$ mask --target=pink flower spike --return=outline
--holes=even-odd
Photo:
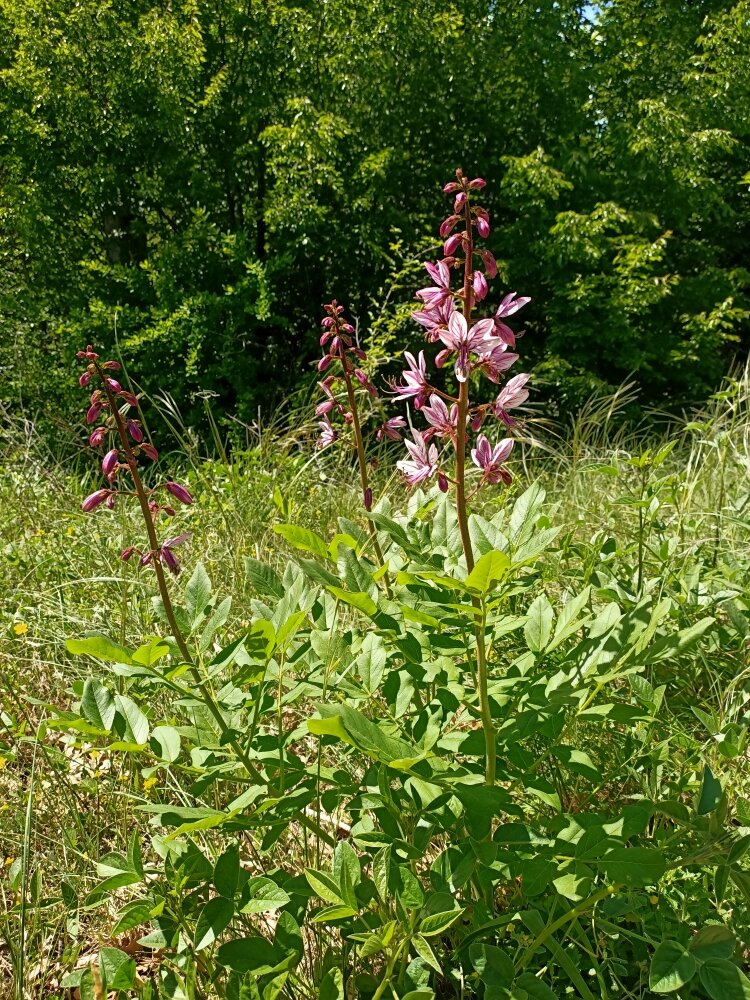
[[[423,436],[417,431],[413,431],[413,441],[405,440],[405,445],[411,458],[397,462],[397,467],[403,474],[410,485],[415,485],[433,476],[437,471],[438,452],[434,444],[428,447]]]
[[[115,471],[119,463],[119,454],[117,449],[113,449],[107,452],[102,461],[102,470],[104,474],[108,476]]]
[[[472,286],[475,299],[478,301],[482,301],[487,296],[488,288],[486,280],[481,271],[477,270],[473,274]]]
[[[112,491],[108,489],[100,489],[86,497],[81,506],[83,511],[88,513],[93,510],[106,500],[111,495]]]
[[[168,492],[180,502],[186,505],[190,505],[194,502],[192,497],[188,490],[182,485],[172,481],[168,481],[164,485]]]
[[[389,419],[378,428],[376,436],[379,442],[385,437],[394,441],[399,441],[403,439],[399,429],[406,427],[406,420],[401,416],[397,416]]]
[[[514,444],[513,439],[505,439],[497,445],[493,447],[484,435],[479,435],[476,448],[472,449],[471,456],[473,463],[483,471],[483,481],[495,484],[501,481],[506,482],[509,474],[500,466],[509,456]]]
[[[317,442],[317,447],[321,449],[328,447],[336,441],[338,437],[338,432],[333,428],[327,415],[319,423],[319,427],[321,428],[321,432]]]

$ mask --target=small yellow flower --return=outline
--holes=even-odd
[[[13,863],[15,860],[15,858],[11,856],[5,858],[4,863],[5,867],[10,867]]]
[[[4,770],[7,765],[8,761],[8,758],[1,756],[0,757],[0,771]],[[0,807],[0,811],[3,811],[2,807]]]
[[[650,895],[649,898],[649,902],[654,906],[656,906],[659,902],[659,896],[657,895]]]
[[[74,534],[75,534],[76,529],[76,525],[69,525],[66,530],[66,534],[70,536]]]
[[[13,624],[13,630],[16,636],[25,636],[28,632],[28,624],[22,621],[19,621]]]
[[[148,791],[152,788],[158,783],[158,779],[153,776],[145,780],[143,786],[144,791]]]

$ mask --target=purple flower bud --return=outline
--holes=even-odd
[[[490,233],[490,225],[488,219],[482,216],[476,219],[476,226],[478,234],[483,238],[487,238]]]
[[[117,499],[117,493],[112,491],[105,501],[105,504],[108,509],[114,509]]]
[[[113,360],[109,360],[102,363],[102,368],[109,370],[121,370],[121,364],[117,361]]]
[[[472,417],[471,424],[472,431],[477,432],[480,430],[483,424],[485,415],[484,411],[480,410],[479,412]]]
[[[132,440],[138,443],[143,442],[143,432],[138,422],[131,419],[127,419],[126,422],[127,429]]]
[[[123,399],[132,407],[137,408],[138,404],[138,398],[133,394],[127,391],[123,390],[119,392],[119,396]]]
[[[492,279],[497,276],[497,265],[494,257],[490,251],[483,249],[480,253],[485,269],[488,278]]]
[[[140,451],[144,453],[147,457],[153,461],[156,461],[158,458],[158,451],[152,444],[148,443],[144,443],[140,445]]]
[[[462,233],[458,232],[451,235],[444,243],[443,251],[445,256],[450,256],[453,254],[460,244],[462,239]]]
[[[140,559],[140,565],[144,566],[151,562],[153,558],[154,553],[150,551],[143,554]]]
[[[92,403],[87,412],[86,419],[87,423],[90,424],[94,423],[98,418],[103,408],[102,404],[98,402]]]
[[[333,337],[329,349],[329,356],[337,356],[340,351],[341,341],[339,335]]]
[[[467,198],[465,191],[460,191],[456,196],[454,202],[454,212],[457,213],[462,209],[466,202]]]
[[[451,215],[442,222],[439,231],[441,238],[445,239],[452,231],[456,224],[459,220],[459,216],[455,215]]]
[[[105,381],[107,385],[113,393],[122,393],[122,388],[120,384],[116,379],[110,377],[106,377]]]
[[[349,323],[343,323],[342,328],[345,332],[350,333],[354,333],[355,331],[354,327]]]
[[[112,449],[106,453],[102,461],[102,470],[105,475],[110,475],[117,467],[119,463],[119,454],[117,449]]]
[[[362,350],[353,346],[351,349],[351,353],[355,355],[360,361],[366,361],[367,357],[366,353]]]
[[[85,371],[79,378],[79,384],[82,388],[88,386],[91,380],[91,372]]]
[[[107,489],[100,489],[89,495],[83,502],[81,506],[84,512],[89,512],[93,510],[106,500],[111,495],[112,491]]]
[[[89,438],[89,443],[90,447],[95,448],[99,447],[102,443],[108,430],[101,425],[92,432]]]
[[[331,328],[334,324],[334,320],[331,316],[327,316],[321,321],[321,326],[325,328]]]
[[[447,478],[444,473],[438,471],[437,483],[438,481],[438,486],[441,492],[447,493],[449,488],[449,483]]]
[[[449,194],[454,192],[460,189],[460,185],[455,182],[449,182],[444,185],[443,190],[444,194]]]
[[[121,556],[122,561],[128,561],[135,553],[140,551],[134,546],[129,546],[122,551]]]
[[[317,364],[317,368],[318,372],[322,372],[326,370],[330,365],[333,359],[330,354],[328,355],[324,355]]]
[[[319,417],[331,412],[335,408],[336,404],[335,400],[328,399],[316,406],[315,413]]]
[[[470,181],[468,185],[470,189],[474,190],[483,189],[486,185],[486,181],[482,178],[478,177]]]
[[[475,299],[479,301],[483,300],[486,296],[488,291],[487,281],[481,271],[477,270],[473,274],[472,286]]]
[[[373,500],[373,493],[371,488],[367,487],[364,492],[363,498],[364,502],[365,509],[369,512],[372,508]]]
[[[168,481],[164,485],[167,490],[171,494],[180,502],[186,505],[190,505],[194,502],[192,497],[188,490],[182,485],[176,482]]]

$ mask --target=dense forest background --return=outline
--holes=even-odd
[[[595,5],[561,0],[408,0],[0,0],[0,401],[43,422],[68,407],[62,372],[85,341],[119,349],[148,390],[161,385],[179,400],[187,419],[199,419],[201,390],[217,394],[220,410],[250,420],[310,375],[321,304],[334,296],[346,302],[381,359],[414,342],[413,293],[435,241],[434,221],[444,202],[441,186],[457,165],[486,177],[493,231],[488,244],[499,260],[498,288],[532,296],[523,351],[550,396],[563,406],[636,372],[647,399],[660,407],[681,407],[712,390],[750,333],[750,3],[709,0],[618,0]]]

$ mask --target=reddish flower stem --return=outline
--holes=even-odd
[[[188,665],[204,702],[218,724],[223,735],[227,734],[228,728],[220,709],[200,674],[197,666],[194,662],[176,619],[164,570],[159,558],[159,544],[146,490],[137,467],[137,460],[129,441],[124,420],[119,410],[116,397],[104,379],[101,369],[97,365],[116,425],[122,448],[126,456],[148,535],[150,549],[154,555],[152,562],[156,575],[158,587],[167,619],[181,656]],[[253,780],[261,783],[265,783],[262,775],[236,740],[230,740],[231,746]]]
[[[363,498],[367,495],[369,488],[369,481],[366,456],[355,394],[348,363],[342,346],[340,355],[352,420]],[[374,550],[380,566],[384,566],[384,557],[378,540],[376,527],[369,517],[369,511],[366,512],[368,529],[373,545]],[[383,578],[386,593],[391,596],[390,586],[387,571]]]
[[[485,738],[485,784],[493,787],[496,779],[496,735],[489,702],[485,638],[485,619],[483,603],[479,598],[473,597],[472,604],[482,615],[474,623],[477,652],[477,677],[480,715]],[[468,573],[474,569],[474,557],[468,522],[467,498],[465,486],[466,430],[469,409],[469,379],[460,383],[458,406],[456,445],[456,508],[459,527]],[[467,242],[465,248],[464,283],[463,288],[462,307],[468,328],[470,327],[473,300],[472,281],[473,259],[473,236],[470,206],[468,197],[464,207]]]

